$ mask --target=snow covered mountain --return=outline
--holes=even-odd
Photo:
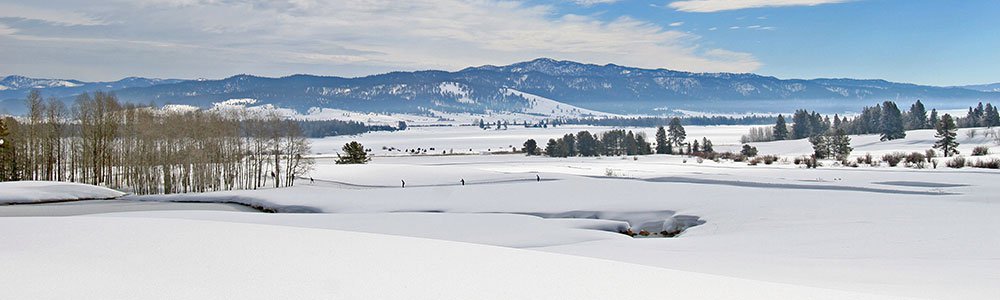
[[[81,93],[101,90],[110,91],[134,87],[146,87],[154,85],[180,82],[183,80],[171,79],[157,79],[134,77],[123,78],[121,80],[109,82],[86,82],[77,80],[59,79],[31,78],[17,75],[13,75],[4,77],[0,81],[0,100],[4,99],[23,98],[32,90],[40,90],[45,97],[59,97],[74,96]]]
[[[980,91],[989,92],[1000,92],[1000,83],[992,83],[992,84],[970,85],[964,86],[960,86],[963,88]]]
[[[980,91],[957,87],[935,87],[875,80],[839,79],[785,79],[746,73],[695,73],[661,69],[641,69],[610,64],[598,65],[542,58],[504,66],[485,65],[452,72],[440,71],[397,72],[354,78],[306,75],[298,75],[276,78],[240,75],[218,80],[162,81],[136,79],[136,84],[86,83],[66,81],[83,87],[46,88],[45,93],[50,96],[50,90],[67,91],[54,94],[59,97],[71,96],[70,90],[87,91],[84,87],[104,85],[104,90],[114,90],[123,100],[143,103],[178,104],[205,107],[230,99],[256,99],[259,104],[270,104],[303,112],[315,107],[365,112],[422,113],[431,111],[483,113],[498,112],[532,112],[532,98],[521,94],[528,94],[588,110],[629,114],[651,114],[674,110],[688,110],[708,112],[753,112],[789,110],[803,107],[823,111],[842,111],[886,100],[907,102],[919,99],[931,104],[952,103],[958,108],[973,101],[999,100],[1000,92]],[[22,88],[19,95],[0,90],[0,99],[19,98],[28,91]]]

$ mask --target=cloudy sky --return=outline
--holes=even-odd
[[[0,75],[18,74],[27,76],[92,80],[114,80],[128,76],[171,78],[219,78],[245,73],[272,77],[303,73],[323,75],[358,76],[396,70],[444,69],[454,71],[471,65],[506,64],[540,57],[703,72],[752,72],[786,78],[848,77],[875,78],[924,84],[945,85],[1000,82],[1000,0],[947,1],[943,0],[539,0],[509,1],[481,0],[365,0],[343,1],[299,0],[6,0],[0,3]]]

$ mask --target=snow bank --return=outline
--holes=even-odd
[[[444,241],[307,228],[170,219],[85,217],[56,218],[0,218],[0,235],[7,246],[0,258],[0,282],[5,282],[0,297],[7,298],[61,299],[74,298],[103,299],[506,299],[650,299],[654,298],[739,299],[884,299],[888,297],[663,269],[582,257]]]
[[[125,193],[108,188],[84,184],[61,182],[35,181],[20,181],[16,182],[0,182],[0,204],[31,203],[65,201],[92,199],[108,199],[117,198],[125,195]]]

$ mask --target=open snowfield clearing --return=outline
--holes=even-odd
[[[681,156],[574,158],[527,157],[516,155],[378,156],[368,165],[336,165],[331,158],[318,159],[315,171],[292,188],[158,196],[124,196],[125,201],[235,202],[301,214],[198,210],[121,211],[62,218],[0,218],[0,234],[6,241],[0,251],[0,266],[9,271],[0,280],[14,283],[20,289],[0,291],[1,295],[42,295],[42,299],[86,295],[95,297],[236,298],[504,298],[641,298],[686,297],[704,299],[844,299],[865,298],[1000,299],[1000,188],[997,170],[966,168],[915,169],[902,167],[824,167],[809,170],[789,162],[752,166],[745,163],[703,161]],[[377,150],[381,141],[391,146],[475,148],[529,138],[540,139],[577,131],[582,127],[560,127],[555,129],[486,131],[475,128],[418,128],[399,133],[375,133],[351,138],[323,139],[331,146],[354,138]],[[872,136],[853,136],[855,154],[927,150],[934,139],[926,131],[910,131],[907,139],[882,143]],[[809,153],[808,141],[755,143],[762,153],[792,157]],[[688,137],[708,136],[720,145],[734,143],[746,128],[688,128]],[[635,238],[618,233],[624,229],[650,232],[684,230],[675,238]],[[975,145],[996,146],[989,139],[958,134],[965,154]],[[63,278],[70,282],[66,289],[42,289],[42,283]],[[503,135],[490,143],[470,137]]]
[[[376,132],[352,136],[337,136],[311,140],[313,152],[325,156],[336,156],[346,142],[359,141],[376,156],[408,156],[407,149],[434,149],[425,151],[427,155],[439,155],[443,153],[474,154],[503,151],[509,151],[513,148],[521,149],[526,140],[534,138],[540,147],[544,147],[548,139],[586,130],[594,134],[620,128],[596,126],[568,125],[548,128],[526,128],[522,126],[509,126],[507,130],[481,129],[475,126],[413,127],[405,131],[387,132]],[[881,142],[878,135],[867,135],[851,136],[855,156],[869,153],[876,155],[893,152],[922,152],[930,148],[936,140],[933,130],[910,130],[906,139]],[[712,141],[717,151],[728,151],[739,152],[741,146],[740,137],[748,133],[750,128],[763,126],[685,126],[688,140],[707,138]],[[982,128],[968,128],[958,130],[959,151],[968,157],[973,147],[982,145],[991,147],[991,153],[1000,153],[1000,144],[997,135],[985,135],[992,130]],[[806,139],[749,144],[758,147],[760,154],[771,154],[789,157],[812,154],[812,146]],[[624,129],[647,134],[647,141],[652,142],[657,128],[633,127]],[[391,152],[382,147],[398,149]],[[974,131],[975,137],[968,136]]]

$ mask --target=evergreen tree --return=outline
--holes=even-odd
[[[940,139],[934,144],[934,147],[942,151],[944,156],[947,157],[960,152],[957,149],[959,144],[956,140],[957,133],[956,124],[950,114],[944,114],[936,127],[937,132],[935,136]]]
[[[561,139],[564,141],[565,147],[564,151],[565,151],[567,156],[576,156],[577,152],[576,148],[577,146],[577,142],[574,135],[572,134],[567,134]]]
[[[550,157],[560,157],[561,155],[562,149],[560,149],[559,143],[554,139],[550,139],[547,144],[545,148],[545,154]]]
[[[669,134],[669,140],[672,145],[682,146],[686,138],[686,134],[685,130],[681,124],[681,120],[679,118],[675,117],[670,121],[668,130]]]
[[[699,141],[696,139],[692,142],[691,147],[691,153],[694,153],[701,152]]]
[[[850,146],[851,140],[850,138],[843,129],[836,129],[833,134],[833,135],[829,137],[829,144],[830,154],[834,156],[839,160],[845,160],[854,149]]]
[[[753,157],[757,156],[758,152],[757,148],[751,146],[745,143],[742,147],[741,151],[741,155],[749,157]]]
[[[990,103],[987,103],[986,105],[983,125],[987,127],[1000,126],[1000,114],[998,114],[998,110],[996,106],[994,106]]]
[[[599,154],[598,149],[598,141],[594,137],[589,131],[581,131],[577,133],[576,142],[577,152],[582,156],[596,156]]]
[[[791,136],[791,139],[800,139],[812,136],[813,129],[812,128],[812,123],[810,115],[807,111],[803,110],[797,110],[792,118],[793,124]]]
[[[827,136],[818,135],[809,138],[810,143],[811,143],[814,150],[814,154],[817,159],[824,159],[830,156],[830,147],[829,142]]]
[[[893,101],[884,101],[882,108],[882,114],[880,119],[881,131],[880,141],[885,141],[905,138],[905,134],[901,112]]]
[[[672,151],[670,142],[668,142],[665,128],[663,126],[659,126],[657,130],[655,138],[656,146],[656,154],[671,154]]]
[[[636,155],[638,152],[638,144],[632,131],[628,131],[626,135],[624,140],[625,144],[625,149],[626,155]]]
[[[928,122],[927,117],[927,113],[924,106],[920,100],[917,100],[911,107],[909,112],[907,115],[907,119],[908,123],[906,127],[908,129],[923,129],[927,128]]]
[[[647,155],[652,154],[652,150],[650,144],[646,141],[645,134],[640,132],[635,135],[636,142],[638,147],[637,154],[642,155]]]
[[[932,109],[932,110],[928,119],[928,123],[929,127],[937,128],[936,127],[940,120],[937,112],[936,109]]]
[[[528,139],[523,145],[523,150],[528,156],[535,155],[540,155],[537,143],[534,139]]]
[[[784,140],[788,139],[788,134],[789,136],[787,125],[785,120],[783,116],[779,114],[773,132],[775,140]]]
[[[714,148],[712,143],[711,140],[707,139],[708,138],[703,137],[703,142],[702,144],[703,152],[710,153],[714,153]]]
[[[355,141],[344,144],[342,149],[345,155],[338,154],[338,159],[335,164],[363,164],[371,160],[371,158],[367,157],[367,153],[363,146],[359,143]]]

